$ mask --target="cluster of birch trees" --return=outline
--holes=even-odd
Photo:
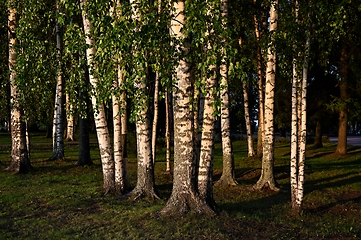
[[[158,107],[161,98],[165,98],[167,157],[167,171],[171,171],[171,128],[174,142],[173,191],[161,214],[182,213],[192,210],[201,213],[213,214],[217,206],[213,198],[213,150],[216,120],[220,118],[223,156],[223,173],[217,184],[235,185],[234,162],[231,144],[229,84],[236,84],[243,87],[244,116],[247,128],[248,155],[262,157],[262,173],[254,188],[259,190],[266,188],[279,191],[273,170],[275,131],[275,105],[277,82],[286,78],[292,91],[288,101],[292,103],[291,120],[291,154],[290,163],[292,208],[298,212],[302,209],[306,139],[307,87],[317,80],[308,70],[318,64],[325,69],[334,67],[340,88],[340,96],[333,106],[340,113],[338,153],[346,154],[348,77],[357,74],[358,46],[354,41],[359,38],[357,30],[360,13],[358,1],[338,1],[264,0],[243,1],[211,0],[176,1],[122,0],[81,0],[77,1],[63,0],[1,0],[1,18],[7,15],[7,25],[3,23],[1,41],[6,42],[8,63],[1,74],[2,111],[10,114],[12,147],[10,171],[25,172],[30,171],[30,148],[27,124],[44,118],[53,119],[53,153],[50,160],[58,160],[64,158],[64,118],[67,124],[67,139],[74,139],[74,115],[77,113],[80,145],[78,165],[91,164],[89,151],[88,118],[94,120],[100,152],[103,175],[103,188],[105,193],[112,192],[133,199],[145,198],[158,199],[154,182],[155,147],[157,129]],[[130,189],[127,170],[126,139],[129,120],[135,122],[137,150],[137,183],[134,189]],[[250,109],[248,98],[249,88],[257,89],[258,135],[257,148],[253,149]],[[88,108],[88,98],[91,102],[92,112]],[[4,106],[10,106],[8,112]]]

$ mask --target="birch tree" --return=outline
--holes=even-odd
[[[256,44],[257,62],[257,66],[258,88],[258,123],[258,128],[257,151],[257,155],[258,157],[262,157],[263,153],[264,129],[264,70],[263,63],[264,63],[262,55],[261,42],[261,24],[259,18],[256,13],[253,17],[254,19],[254,29],[257,45]],[[259,1],[255,0],[254,0],[254,4],[259,4]]]
[[[173,38],[173,43],[178,50],[180,55],[178,64],[175,70],[175,88],[173,92],[174,136],[174,177],[172,193],[165,207],[161,210],[161,214],[183,214],[191,210],[201,213],[213,213],[213,210],[209,207],[205,201],[201,199],[196,191],[196,188],[192,180],[192,176],[194,172],[194,147],[193,114],[191,110],[191,99],[193,95],[191,79],[190,64],[187,58],[187,54],[189,50],[185,35],[181,30],[185,23],[185,2],[181,0],[173,3],[174,12],[170,31]]]
[[[165,131],[166,145],[166,172],[170,173],[171,171],[171,137],[170,120],[171,122],[170,115],[170,94],[168,88],[166,88],[165,98],[166,118],[166,127]]]
[[[115,94],[112,95],[113,121],[113,142],[115,169],[115,189],[117,194],[124,194],[128,190],[129,186],[129,181],[127,171],[127,160],[124,153],[125,149],[125,145],[123,133],[123,129],[127,127],[126,120],[124,121],[126,109],[126,100],[125,95],[126,90],[122,87],[124,80],[124,76],[121,63],[120,65],[121,57],[121,52],[115,54],[116,56],[116,62],[117,74],[114,80],[113,85],[114,89],[122,89],[119,97]],[[121,5],[119,0],[113,1],[113,5],[110,10],[110,14],[113,18],[113,22],[119,21],[120,15],[120,11]]]
[[[101,159],[103,175],[103,189],[105,194],[111,191],[115,191],[115,183],[114,162],[108,128],[106,118],[104,105],[99,100],[97,96],[97,89],[98,79],[94,76],[95,66],[96,66],[93,61],[93,57],[96,53],[95,44],[94,40],[92,37],[92,24],[89,18],[89,14],[86,10],[87,4],[87,0],[82,0],[80,4],[82,12],[82,17],[87,47],[88,47],[86,51],[87,63],[89,67],[89,75],[90,83],[92,87],[94,92],[91,98],[94,112],[94,117],[96,128],[99,147]]]
[[[291,154],[290,171],[291,193],[292,209],[296,212],[300,212],[303,199],[304,175],[304,169],[306,154],[306,137],[307,133],[306,124],[306,104],[307,86],[308,64],[308,60],[309,37],[307,37],[303,57],[303,61],[298,60],[302,57],[301,52],[297,50],[293,62],[292,94],[292,112],[291,135]],[[294,4],[295,12],[295,22],[296,28],[299,32],[299,2],[296,0]],[[294,47],[296,49],[302,49],[297,44],[301,40],[295,40]]]
[[[279,190],[276,183],[274,175],[274,103],[276,68],[276,50],[274,44],[274,34],[277,29],[278,15],[278,0],[274,0],[276,1],[271,1],[270,18],[270,25],[269,29],[271,36],[271,41],[268,46],[267,55],[266,79],[265,96],[265,104],[264,137],[264,141],[262,163],[262,167],[261,174],[260,178],[255,185],[254,188],[259,190],[265,187],[269,188],[276,191]]]
[[[62,61],[62,30],[58,22],[56,22],[56,34],[57,56],[57,60],[58,64],[57,75],[56,87],[55,100],[54,117],[53,124],[53,154],[50,158],[50,160],[60,160],[64,158],[64,148],[63,125],[63,84]],[[60,12],[58,1],[56,3],[57,11]]]
[[[212,209],[215,209],[215,203],[213,199],[213,183],[212,179],[213,171],[214,140],[215,116],[215,112],[214,110],[216,93],[215,91],[217,83],[216,55],[215,55],[213,50],[214,38],[214,32],[213,25],[211,22],[214,18],[214,6],[208,3],[207,16],[210,20],[207,25],[207,29],[205,34],[208,39],[206,43],[205,55],[206,57],[205,62],[207,66],[206,73],[204,74],[205,82],[204,90],[202,94],[201,102],[199,111],[203,120],[200,121],[200,150],[198,162],[199,162],[197,175],[198,179],[198,190],[200,197],[204,199]]]
[[[159,72],[156,72],[155,82],[154,91],[154,110],[152,126],[152,149],[153,165],[155,165],[156,157],[156,145],[157,133],[157,129],[159,110]]]
[[[292,108],[291,141],[291,161],[290,165],[291,169],[290,173],[291,181],[291,193],[292,207],[296,213],[300,211],[303,199],[304,171],[304,167],[306,155],[306,105],[307,83],[307,60],[305,55],[305,57],[301,81],[297,71],[297,67],[295,64],[293,68],[292,93]],[[308,45],[308,42],[305,44]]]
[[[221,127],[222,149],[222,157],[223,169],[221,177],[216,183],[216,185],[236,185],[238,184],[235,178],[234,159],[231,139],[230,128],[230,118],[228,86],[228,59],[226,51],[223,46],[221,50],[222,56],[221,63],[219,68],[221,81],[220,97],[221,99]],[[223,28],[227,33],[228,27],[228,0],[221,0],[221,8],[222,24]],[[222,40],[222,44],[226,42],[227,38]],[[224,44],[221,45],[224,46]]]
[[[16,79],[17,77],[16,67],[17,59],[17,49],[18,40],[16,36],[17,31],[17,11],[15,1],[9,1],[8,18],[8,30],[9,52],[9,60],[8,64],[10,72],[10,102],[11,106],[10,115],[10,122],[12,143],[11,146],[11,159],[10,166],[6,170],[19,173],[24,173],[29,172],[32,168],[29,157],[28,151],[28,147],[26,137],[26,124],[23,119],[24,113],[19,103],[20,93],[17,87]]]
[[[67,93],[66,96],[66,120],[67,118],[66,139],[68,141],[74,141],[74,119],[73,106],[71,102],[69,93]]]
[[[247,83],[243,81],[242,84],[243,93],[244,103],[244,108],[246,127],[247,137],[247,141],[248,157],[253,157],[255,154],[253,144],[252,133],[250,117],[249,110],[249,103],[248,90]]]
[[[154,171],[154,167],[152,154],[151,131],[151,127],[149,119],[149,99],[146,92],[147,90],[147,86],[146,79],[147,79],[145,66],[139,58],[147,53],[141,47],[142,40],[139,42],[133,41],[133,49],[132,49],[136,65],[134,65],[135,69],[134,83],[135,95],[134,99],[137,99],[137,109],[139,109],[136,113],[136,128],[137,150],[137,182],[136,186],[127,196],[135,200],[141,197],[155,199],[159,198],[155,192]],[[141,4],[139,0],[131,0],[130,2],[132,10],[132,17],[134,24],[134,29],[135,35],[139,34],[143,23],[141,12],[143,6]]]

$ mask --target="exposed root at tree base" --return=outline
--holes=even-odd
[[[224,186],[235,186],[239,184],[234,178],[230,177],[224,177],[224,175],[222,175],[220,179],[216,182],[214,184],[215,187]]]
[[[213,215],[217,214],[216,213],[208,204],[197,195],[191,192],[187,192],[189,193],[180,193],[172,195],[170,199],[168,201],[166,205],[159,213],[160,215],[175,216],[182,216],[190,212],[194,212],[198,214]]]
[[[280,188],[275,185],[277,184],[273,183],[269,182],[271,181],[258,181],[253,187],[253,189],[259,191],[270,190],[275,192],[279,192],[280,190]]]
[[[137,188],[132,191],[122,196],[119,197],[122,199],[127,199],[133,201],[137,201],[142,199],[153,200],[160,200],[160,198],[157,194],[153,188],[152,190],[138,189]]]

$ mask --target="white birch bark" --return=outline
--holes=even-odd
[[[168,87],[166,90],[165,100],[166,114],[166,128],[165,132],[166,144],[166,172],[171,172],[171,142],[170,123],[170,106],[169,91]]]
[[[156,146],[157,132],[158,116],[159,112],[158,108],[159,104],[159,84],[160,78],[159,73],[157,70],[155,80],[154,99],[154,113],[152,127],[152,149],[153,165],[155,165],[156,157]],[[160,14],[162,10],[162,6],[161,5],[162,1],[160,0],[158,0],[158,14]]]
[[[113,121],[113,144],[114,156],[115,188],[115,192],[119,195],[124,194],[127,190],[128,184],[128,180],[126,166],[127,168],[126,160],[124,157],[124,148],[122,132],[122,127],[127,127],[122,125],[122,119],[123,115],[126,110],[121,108],[125,104],[121,102],[125,99],[123,99],[123,91],[120,97],[112,95]],[[117,67],[117,77],[118,78],[114,79],[113,86],[116,89],[123,84],[123,71],[119,65],[121,60],[121,52],[116,57]],[[117,8],[121,7],[119,0],[116,0],[110,11],[110,15],[116,20],[120,14]]]
[[[58,23],[56,23],[56,31],[57,53],[58,66],[57,75],[57,80],[55,98],[55,105],[53,127],[54,132],[53,133],[53,154],[50,158],[50,160],[60,160],[64,158],[64,148],[63,125],[63,77],[61,67],[62,69],[62,37],[61,30]],[[57,8],[59,12],[58,2]]]
[[[264,141],[262,163],[262,167],[261,174],[260,178],[253,188],[260,190],[265,187],[267,187],[272,190],[277,191],[279,190],[276,183],[274,175],[274,96],[275,92],[276,60],[276,51],[272,40],[267,51],[266,83],[265,92],[265,99],[264,134]],[[270,23],[269,32],[274,33],[277,29],[278,15],[277,11],[278,5],[278,0],[272,1],[270,12]]]
[[[304,64],[302,76],[301,100],[301,123],[299,141],[299,150],[298,173],[298,179],[296,203],[299,209],[302,207],[303,198],[304,194],[304,172],[306,156],[306,149],[307,131],[307,127],[306,123],[307,117],[306,101],[307,91],[307,87],[308,65],[308,60],[306,55],[304,58]],[[309,46],[309,41],[307,38],[306,44],[306,48],[310,47]]]
[[[74,141],[74,122],[73,105],[71,104],[70,97],[70,96],[67,92],[66,97],[66,115],[67,121],[66,140],[69,141]]]
[[[91,36],[92,25],[84,8],[87,2],[86,0],[82,0],[80,5],[82,9],[82,17],[85,35],[86,35],[86,43],[88,47],[86,51],[87,61],[89,68],[89,79],[94,92],[91,98],[94,112],[94,118],[96,129],[100,153],[103,173],[103,188],[106,195],[109,191],[115,191],[115,182],[114,163],[111,144],[106,118],[104,106],[102,103],[98,102],[96,94],[97,88],[98,80],[93,74],[94,68],[93,57],[96,52],[94,45],[94,41]]]
[[[292,90],[292,106],[291,129],[291,143],[290,166],[290,175],[291,193],[291,197],[292,207],[296,203],[297,189],[297,185],[298,181],[297,175],[298,149],[298,112],[298,90],[300,82],[299,77],[297,73],[297,69],[296,60],[294,59],[293,67]]]
[[[258,86],[259,100],[258,115],[258,129],[257,150],[257,155],[258,157],[262,157],[263,153],[264,127],[264,80],[262,63],[263,63],[261,47],[260,46],[261,37],[259,28],[260,26],[257,15],[255,13],[254,15],[254,19],[255,35],[257,42],[257,64]],[[257,0],[254,0],[255,5],[257,2]]]
[[[248,93],[248,88],[246,83],[244,82],[242,82],[243,91],[244,105],[245,121],[246,125],[247,139],[248,153],[248,157],[253,157],[255,154],[253,144],[252,133],[250,117],[249,110],[249,105],[248,100],[249,102]]]
[[[159,96],[159,74],[160,73],[156,72],[155,82],[154,99],[154,113],[152,127],[152,151],[153,163],[155,166],[156,156],[156,145],[157,133],[158,115],[159,109],[158,111],[159,100],[158,102]]]
[[[19,92],[15,82],[16,76],[17,74],[15,70],[15,67],[17,59],[16,47],[17,43],[16,34],[16,15],[17,13],[16,8],[13,8],[13,3],[9,3],[10,9],[9,7],[8,20],[8,29],[9,51],[9,57],[10,83],[10,102],[11,106],[10,115],[11,137],[12,141],[11,150],[11,161],[9,166],[5,170],[19,173],[26,172],[30,171],[32,168],[29,157],[27,145],[26,130],[26,123],[22,120],[23,112],[19,105]]]
[[[214,89],[216,80],[214,73],[211,77],[206,80],[206,89],[203,101],[204,101],[203,105],[200,109],[200,113],[203,115],[201,124],[200,141],[200,146],[198,174],[198,191],[201,197],[207,201],[211,206],[216,204],[213,201],[212,181],[213,165],[213,146],[214,132],[215,118],[213,109],[214,97]],[[215,66],[210,66],[211,70],[215,72]]]
[[[293,64],[292,89],[292,106],[291,129],[291,143],[290,166],[290,175],[291,193],[291,197],[292,207],[294,210],[297,206],[296,202],[298,189],[297,187],[298,183],[298,167],[297,167],[299,156],[299,129],[300,105],[299,101],[300,101],[299,95],[300,85],[301,84],[300,79],[298,72],[298,66],[297,61],[299,60],[295,57],[293,60]],[[295,19],[296,25],[298,22],[298,1],[294,1],[296,2],[295,7]],[[299,57],[300,53],[297,53],[297,57]]]
[[[292,107],[291,140],[290,180],[291,184],[291,195],[292,209],[296,212],[300,212],[302,206],[304,191],[304,167],[306,156],[306,136],[307,132],[306,125],[306,106],[307,86],[308,64],[309,38],[307,38],[305,46],[306,48],[306,55],[304,56],[303,63],[302,73],[299,75],[300,63],[299,59],[294,58],[293,68],[292,91]],[[298,24],[298,14],[299,6],[297,0],[295,3],[295,20]],[[298,52],[298,57],[301,55]]]
[[[193,95],[191,80],[190,66],[185,55],[188,50],[184,34],[180,31],[185,22],[185,14],[184,12],[185,2],[181,0],[173,3],[174,17],[171,22],[171,34],[173,38],[183,41],[180,45],[176,46],[179,51],[183,51],[184,54],[180,57],[178,65],[175,70],[176,73],[175,88],[173,92],[174,134],[174,177],[172,193],[166,205],[161,212],[161,214],[183,214],[191,210],[194,210],[199,213],[213,213],[213,210],[196,193],[194,184],[192,180],[192,176],[194,172],[194,144],[193,115],[191,107],[191,99]]]
[[[210,72],[210,76],[206,78],[205,85],[205,90],[202,94],[200,109],[201,118],[200,147],[198,173],[198,191],[201,197],[208,203],[211,208],[215,209],[215,203],[213,197],[213,183],[212,179],[213,169],[213,154],[215,118],[213,106],[215,99],[216,73],[216,65],[212,64],[208,66],[208,71]],[[208,26],[208,30],[206,33],[211,39],[214,31],[209,23]],[[212,50],[212,44],[210,40],[207,44],[206,52]],[[211,6],[208,12],[209,17],[213,17]],[[214,56],[209,56],[210,58],[214,58]],[[206,77],[209,74],[205,74]]]
[[[230,130],[229,96],[228,91],[228,68],[226,52],[223,48],[222,51],[223,55],[220,67],[221,85],[220,95],[222,104],[221,107],[221,133],[222,143],[223,169],[221,177],[216,184],[219,185],[238,185],[237,181],[235,180],[234,165],[234,160],[232,146]],[[222,22],[225,28],[227,28],[228,10],[228,0],[221,0]]]
[[[149,113],[148,108],[149,100],[145,93],[147,88],[146,83],[146,79],[145,74],[141,76],[137,76],[134,82],[134,86],[136,93],[135,100],[136,98],[141,112],[137,113],[136,122],[137,154],[137,185],[127,196],[134,200],[141,198],[159,199],[159,198],[155,192],[154,175],[154,169],[152,153],[151,133],[151,127],[149,119]],[[139,0],[129,0],[132,8],[132,18],[138,22],[141,22],[141,15],[139,9]],[[139,46],[133,45],[133,52],[135,53],[139,50]],[[134,29],[134,31],[138,31],[138,29]],[[147,69],[141,69],[145,71]]]
[[[124,169],[124,164],[122,144],[121,133],[121,118],[120,113],[121,115],[120,104],[119,99],[115,96],[113,94],[112,98],[113,120],[113,147],[114,151],[115,183],[115,190],[117,194],[122,194],[126,191],[123,177]],[[117,87],[119,84],[119,79],[121,82],[123,75],[120,73],[117,80],[116,78],[114,81],[114,87]]]

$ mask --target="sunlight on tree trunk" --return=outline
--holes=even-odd
[[[215,184],[216,186],[223,185],[236,185],[238,184],[235,178],[234,159],[231,139],[230,128],[229,98],[228,89],[228,68],[227,57],[225,49],[221,49],[223,54],[221,63],[220,67],[221,85],[220,96],[222,104],[221,107],[221,131],[222,143],[223,169],[221,177]],[[227,28],[228,16],[228,0],[222,0],[221,2],[222,20],[223,28]]]
[[[136,187],[125,197],[135,200],[140,198],[159,199],[155,191],[154,172],[154,167],[152,153],[152,149],[151,124],[149,118],[149,98],[146,93],[147,89],[147,77],[146,68],[141,69],[142,75],[136,77],[133,83],[135,91],[135,98],[137,101],[139,112],[137,112],[136,121],[137,156],[137,182]],[[142,18],[139,0],[131,0],[130,2],[132,10],[132,19],[139,24],[142,24]],[[133,54],[137,55],[141,48],[137,42],[133,42]],[[135,31],[139,31],[141,26],[136,26]]]
[[[114,162],[112,154],[112,149],[111,144],[106,118],[105,110],[103,104],[98,102],[96,92],[98,80],[92,73],[94,69],[93,58],[95,54],[95,50],[94,41],[91,37],[91,33],[92,25],[88,18],[88,16],[84,9],[86,4],[86,0],[82,0],[80,5],[81,5],[84,30],[86,37],[86,43],[88,46],[86,53],[88,66],[90,67],[90,72],[89,76],[90,82],[95,92],[93,93],[92,98],[92,104],[94,112],[94,120],[95,122],[98,141],[101,159],[103,174],[103,189],[105,194],[115,191],[115,183]]]
[[[116,194],[121,195],[125,193],[128,189],[128,181],[126,166],[127,168],[126,160],[124,157],[124,148],[122,132],[122,116],[126,110],[121,108],[125,104],[121,102],[125,100],[122,99],[123,91],[120,97],[116,95],[112,95],[113,121],[113,144],[114,158],[115,186],[115,190]],[[122,88],[124,75],[120,65],[121,57],[122,53],[118,53],[115,58],[116,58],[116,63],[117,75],[113,82],[114,89]],[[120,16],[118,9],[121,7],[120,0],[115,0],[117,1],[113,1],[113,5],[110,10],[110,16],[116,21]]]
[[[10,6],[8,14],[8,29],[9,51],[9,56],[10,84],[10,102],[11,106],[10,115],[10,123],[12,144],[11,145],[11,159],[10,166],[6,168],[6,170],[18,173],[24,173],[28,172],[32,170],[32,166],[31,166],[28,152],[26,136],[26,124],[23,119],[23,112],[19,104],[19,92],[15,82],[16,76],[17,74],[15,70],[15,67],[17,59],[16,46],[17,48],[16,30],[16,26],[17,22],[16,19],[17,13],[16,8],[13,8],[13,4],[11,1],[8,6]]]
[[[248,155],[248,157],[252,157],[255,155],[254,151],[252,135],[252,131],[250,117],[249,111],[248,96],[248,90],[247,83],[243,82],[242,83],[243,92],[244,102],[244,109],[246,126],[247,136]]]
[[[213,184],[212,180],[213,170],[213,156],[214,134],[215,120],[214,111],[213,107],[215,99],[216,73],[216,66],[212,63],[208,66],[208,70],[211,76],[205,73],[206,80],[205,81],[205,88],[202,94],[202,103],[199,110],[202,116],[202,121],[200,121],[200,129],[203,129],[200,133],[200,149],[198,161],[198,173],[197,171],[198,192],[201,198],[205,200],[212,209],[215,209],[216,205],[213,198]],[[211,38],[214,31],[209,24],[206,34]],[[212,51],[212,46],[211,42],[208,42],[206,51]],[[208,9],[211,18],[213,18],[212,9]],[[210,60],[212,61],[215,60],[213,55]]]
[[[166,171],[170,173],[171,171],[171,142],[170,123],[170,96],[169,90],[170,89],[166,88],[165,98],[166,116],[166,130],[165,134],[166,142]]]
[[[158,108],[159,102],[158,104],[159,92],[159,72],[156,72],[155,82],[154,97],[154,113],[152,127],[152,149],[153,165],[155,165],[156,155],[156,146],[157,132],[158,116],[159,112]]]
[[[300,213],[302,206],[304,191],[304,167],[306,155],[306,137],[307,133],[306,124],[306,106],[307,86],[308,66],[309,38],[306,39],[305,49],[299,50],[293,60],[292,96],[292,110],[291,133],[291,145],[290,168],[291,198],[293,212]],[[299,23],[298,19],[299,7],[298,1],[295,1],[295,24]],[[302,57],[301,52],[302,51],[306,54],[303,57],[303,61],[299,60]],[[297,49],[297,45],[296,42],[294,48]]]
[[[264,136],[264,141],[262,163],[262,169],[260,178],[253,188],[260,190],[266,187],[277,192],[279,189],[275,180],[274,171],[274,101],[275,87],[276,65],[276,52],[273,46],[268,47],[267,56],[266,80],[265,97],[265,105]],[[278,7],[278,0],[276,0],[271,4],[270,17],[270,33],[273,34],[271,38],[272,42],[271,41],[272,46],[274,43],[274,33],[277,29],[278,15],[277,11]]]
[[[175,88],[173,93],[174,131],[174,177],[172,193],[166,205],[160,213],[164,215],[174,214],[178,214],[182,215],[189,211],[193,210],[199,213],[206,213],[210,214],[214,213],[204,200],[201,199],[197,193],[192,178],[194,171],[194,145],[193,114],[190,108],[191,104],[191,99],[193,95],[191,80],[190,65],[187,61],[186,55],[183,55],[179,60],[178,66],[176,68],[176,75]],[[172,18],[171,27],[171,36],[182,41],[186,38],[180,28],[185,24],[184,1],[173,2],[175,20]],[[179,51],[188,52],[188,46],[186,44],[178,46]]]
[[[66,139],[68,141],[74,141],[74,119],[73,106],[71,102],[70,101],[70,96],[67,92],[66,97],[66,112],[67,122]]]

